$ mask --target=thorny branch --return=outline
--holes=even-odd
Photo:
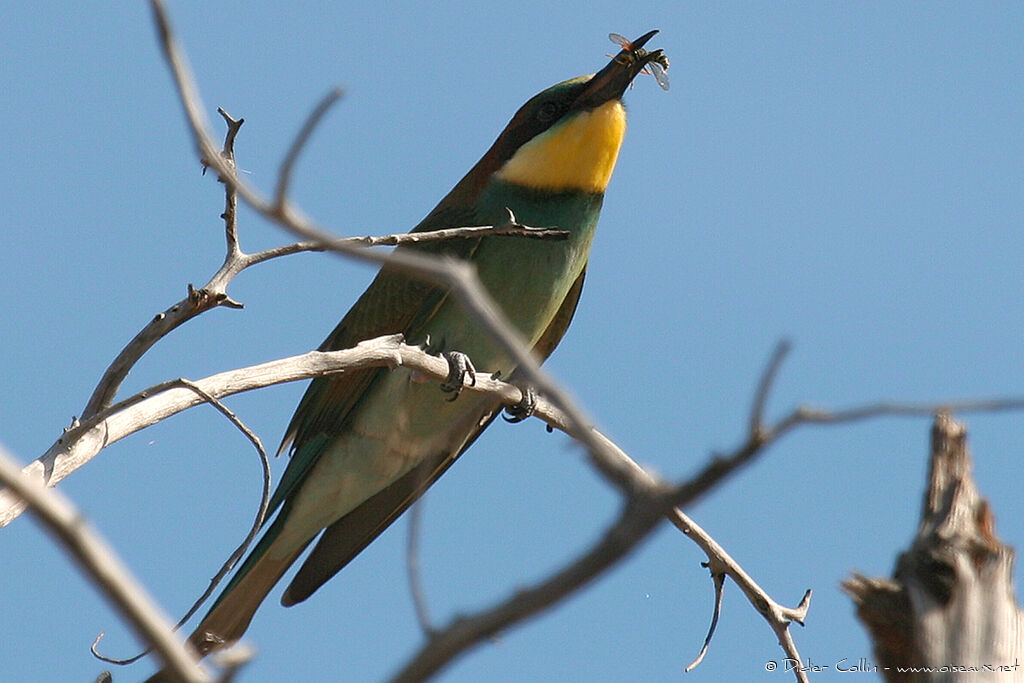
[[[716,602],[711,627],[700,653],[687,670],[694,668],[704,657],[717,624],[722,588],[726,577],[731,577],[775,632],[787,656],[798,660],[800,656],[788,628],[792,620],[802,624],[809,606],[811,592],[807,591],[797,608],[787,608],[774,601],[712,537],[677,507],[692,504],[702,493],[765,449],[782,433],[766,438],[759,436],[763,431],[763,413],[771,387],[788,347],[784,342],[776,350],[762,376],[756,395],[747,443],[729,458],[731,465],[702,475],[697,486],[686,483],[671,489],[644,471],[612,442],[595,430],[590,430],[625,466],[634,468],[637,477],[646,479],[664,493],[662,499],[629,498],[620,518],[607,529],[599,542],[536,586],[517,592],[498,605],[455,620],[443,629],[431,629],[431,637],[391,680],[404,682],[426,680],[471,646],[572,594],[615,564],[647,537],[664,515],[707,554],[709,567],[716,587]],[[553,427],[575,436],[562,415],[550,413],[548,402],[540,399],[536,415]],[[805,672],[795,671],[798,681],[807,681]],[[751,450],[746,446],[753,442],[759,444]]]

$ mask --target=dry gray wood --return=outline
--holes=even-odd
[[[925,493],[918,533],[910,548],[898,557],[893,579],[869,578],[855,573],[842,587],[856,602],[857,613],[872,638],[879,673],[888,681],[1024,681],[1024,617],[1016,602],[1012,580],[1014,550],[996,538],[993,513],[972,479],[972,464],[964,426],[945,412],[937,414],[932,431],[929,485]]]

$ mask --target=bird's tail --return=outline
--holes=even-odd
[[[308,542],[290,551],[275,546],[287,515],[280,514],[247,558],[188,640],[189,644],[203,657],[215,651],[229,647],[241,638],[262,602],[288,568],[305,548]],[[173,680],[165,669],[148,679],[146,683],[160,683]]]
[[[243,563],[189,639],[189,643],[203,656],[211,652],[228,647],[240,639],[248,627],[257,610],[277,582],[308,544],[289,549],[276,547],[281,537],[281,530],[288,515],[281,512]]]

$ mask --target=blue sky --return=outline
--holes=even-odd
[[[387,234],[412,227],[479,157],[522,101],[555,82],[599,69],[615,48],[605,36],[662,29],[653,42],[672,58],[670,93],[641,77],[626,97],[631,124],[607,197],[579,312],[549,368],[632,457],[669,477],[684,478],[715,452],[739,444],[757,376],[777,339],[795,342],[769,405],[776,417],[796,405],[847,406],[877,399],[934,400],[1024,394],[1020,277],[1024,207],[1024,6],[1018,3],[713,3],[527,2],[511,9],[479,3],[169,3],[212,118],[217,105],[247,120],[238,143],[238,163],[255,186],[271,189],[277,165],[304,115],[328,88],[342,84],[348,93],[316,133],[294,180],[295,198],[305,211],[339,234]],[[0,305],[0,442],[26,462],[43,452],[84,404],[107,363],[147,320],[208,278],[223,259],[222,190],[199,172],[144,2],[97,7],[87,4],[9,6],[0,28],[4,299]],[[872,655],[839,584],[852,570],[886,576],[915,532],[926,470],[928,419],[888,418],[850,426],[800,429],[690,511],[777,600],[794,605],[807,587],[816,590],[806,627],[795,632],[802,655],[820,665]],[[424,510],[423,569],[431,610],[438,621],[480,607],[539,577],[590,543],[617,511],[617,500],[562,434],[549,435],[535,422],[494,426],[430,493]],[[244,532],[257,502],[257,459],[243,438],[211,409],[197,409],[117,444],[61,485],[170,613],[182,613]],[[674,681],[701,647],[713,597],[698,549],[666,526],[615,571],[557,609],[475,650],[444,673],[444,681]],[[259,655],[240,680],[380,680],[420,644],[404,570],[405,522],[400,522],[306,604],[284,610],[273,593],[248,634]],[[161,342],[129,376],[127,392],[179,375],[191,378],[306,351],[318,345],[373,275],[370,267],[306,253],[243,273],[229,290],[247,308],[209,312]],[[139,647],[122,623],[30,519],[0,530],[1,670],[6,680],[90,680],[103,668],[87,651],[97,632],[108,631],[101,650],[124,657]],[[998,535],[1013,546],[1024,539],[1019,477],[1024,415],[967,416],[979,487],[995,508]],[[763,665],[782,656],[773,634],[734,587],[728,587],[721,624],[705,662],[685,680],[790,680]],[[233,399],[229,405],[271,446],[276,444],[304,387],[292,384]],[[281,232],[242,211],[242,246],[252,250],[284,242]],[[115,680],[139,680],[153,669],[149,662],[115,672]]]

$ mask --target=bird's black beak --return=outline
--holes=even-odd
[[[649,62],[661,60],[662,50],[647,51],[642,48],[658,31],[652,30],[626,45],[605,67],[591,78],[584,90],[575,101],[572,108],[590,109],[614,99],[619,99],[638,73],[640,73]]]

